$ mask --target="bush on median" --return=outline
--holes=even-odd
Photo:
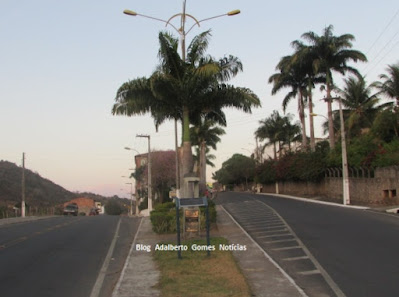
[[[174,202],[165,202],[167,203],[157,204],[154,209],[150,214],[150,218],[153,228],[154,232],[159,234],[170,233],[176,233],[176,207]],[[216,223],[216,211],[214,202],[208,199],[209,211],[209,215],[210,223]],[[200,207],[201,224],[200,229],[205,231],[206,225],[206,213],[205,215],[206,207]],[[179,214],[180,223],[181,229],[183,226],[183,213],[180,209]]]

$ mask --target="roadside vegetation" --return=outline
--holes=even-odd
[[[272,95],[282,94],[281,110],[275,110],[267,117],[259,122],[259,126],[253,133],[259,144],[250,157],[239,154],[232,155],[212,177],[227,188],[241,185],[248,190],[252,182],[268,184],[280,181],[318,182],[322,180],[327,169],[331,167],[341,167],[341,127],[339,110],[334,110],[341,101],[346,135],[348,162],[350,167],[372,168],[399,164],[399,64],[390,64],[376,82],[368,82],[356,67],[360,63],[367,63],[367,56],[354,47],[355,36],[349,33],[335,35],[333,26],[329,25],[318,34],[312,31],[306,32],[291,43],[293,51],[276,62],[275,72],[267,80],[272,86]],[[136,116],[149,113],[153,117],[156,128],[167,120],[174,120],[182,124],[182,139],[180,151],[181,165],[180,177],[194,169],[194,160],[200,181],[200,196],[205,194],[206,164],[212,165],[213,156],[211,152],[221,140],[226,124],[224,108],[232,107],[250,113],[252,109],[261,105],[259,99],[250,89],[228,85],[228,81],[244,69],[239,58],[230,55],[219,59],[206,54],[211,33],[207,31],[195,36],[187,49],[187,56],[182,58],[178,52],[178,39],[164,31],[159,34],[159,65],[150,77],[137,78],[121,85],[117,92],[112,111],[114,115]],[[167,191],[175,186],[175,165],[171,152],[166,171],[152,169],[169,175],[155,187],[156,203],[168,202]],[[322,127],[326,139],[315,139],[314,117],[321,116],[314,109],[314,95],[322,95],[327,106],[326,120]],[[156,210],[157,230],[170,230],[172,225],[170,216]],[[288,105],[295,101],[299,120],[295,122],[293,114],[285,113]],[[146,171],[140,168],[132,176],[144,185]],[[143,200],[141,208],[146,207],[146,188],[138,190]],[[158,163],[167,158],[159,158]]]
[[[153,231],[159,234],[174,233],[177,231],[176,212],[176,207],[174,202],[166,202],[168,203],[158,204],[154,207],[154,210],[150,214],[150,218],[152,223]],[[216,215],[217,215],[214,202],[208,199],[209,221],[211,225],[216,223]],[[206,211],[205,207],[200,207],[200,230],[206,230]],[[179,212],[180,227],[182,232],[183,224],[183,213],[181,209]]]
[[[253,181],[258,183],[269,184],[279,181],[308,181],[317,182],[322,179],[327,168],[342,166],[340,110],[333,110],[333,104],[341,100],[342,104],[349,167],[369,168],[399,165],[399,63],[386,66],[386,73],[381,74],[378,81],[369,83],[363,75],[352,65],[359,62],[367,62],[366,56],[353,48],[354,35],[348,34],[335,36],[331,25],[324,29],[321,36],[313,32],[307,32],[302,35],[300,40],[296,40],[291,43],[294,50],[292,54],[281,58],[276,67],[277,72],[268,79],[273,86],[272,94],[285,92],[282,107],[283,114],[276,110],[268,117],[259,122],[259,127],[253,134],[260,142],[260,146],[256,148],[250,158],[236,154],[222,164],[222,168],[215,172],[213,178],[230,189],[235,185],[245,185],[244,181]],[[325,140],[316,140],[314,134],[314,116],[320,116],[313,111],[313,94],[317,88],[323,92],[328,109],[326,120],[322,128],[326,136]],[[299,121],[294,123],[292,114],[285,114],[285,110],[292,99],[296,99],[298,108]],[[241,159],[254,159],[254,164],[247,166],[247,171],[241,169]],[[344,75],[343,86],[338,88],[334,79],[339,75]]]

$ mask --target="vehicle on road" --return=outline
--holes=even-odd
[[[63,215],[72,215],[77,216],[79,212],[79,209],[77,205],[75,204],[69,204],[64,208],[63,213]]]

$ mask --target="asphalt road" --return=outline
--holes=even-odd
[[[98,297],[110,296],[122,270],[130,245],[137,230],[139,219],[113,216],[94,216],[90,217],[58,217],[42,220],[2,226],[0,228],[0,296],[4,297],[35,296],[46,297],[78,296],[87,297],[91,295],[114,238],[115,246],[104,275],[104,281],[100,283]]]
[[[399,244],[399,217],[369,210],[361,210],[311,203],[268,195],[268,196],[243,193],[236,193],[228,192],[219,194],[217,202],[223,205],[243,227],[294,279],[311,296],[386,297],[398,296],[399,266],[398,248]]]

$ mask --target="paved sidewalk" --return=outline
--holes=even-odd
[[[0,227],[6,225],[18,223],[28,222],[30,221],[46,219],[54,217],[55,216],[27,216],[23,218],[21,217],[8,218],[0,219]]]
[[[233,253],[241,269],[245,275],[251,288],[254,297],[303,297],[307,295],[299,288],[295,284],[287,274],[281,270],[255,242],[241,229],[221,206],[217,206],[218,218],[216,230],[212,230],[211,237],[216,236],[221,236],[226,238],[232,243],[243,245],[247,245],[247,251],[237,251]],[[143,251],[137,251],[137,244],[151,245],[152,250],[157,242],[165,241],[166,237],[155,234],[152,230],[149,217],[143,217],[128,257],[120,278],[113,293],[112,297],[155,297],[160,296],[160,292],[156,287],[160,274],[150,253]],[[174,235],[167,238],[174,240],[176,236]]]
[[[135,249],[137,244],[154,246],[160,241],[160,237],[152,231],[151,222],[149,217],[143,217],[140,224],[136,235],[134,239],[124,267],[119,280],[114,290],[112,297],[155,297],[160,296],[159,290],[155,288],[158,282],[160,274],[152,257],[152,253],[143,250],[139,251]]]

